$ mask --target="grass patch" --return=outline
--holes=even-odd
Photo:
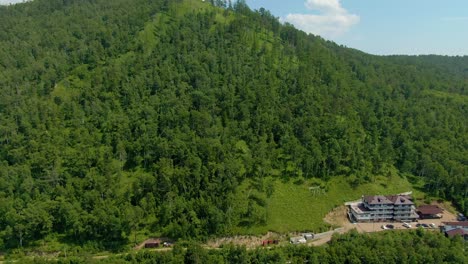
[[[307,179],[302,181],[298,181],[293,179],[286,182],[279,180],[274,180],[274,192],[266,201],[266,224],[261,226],[242,227],[237,230],[240,234],[263,234],[269,231],[284,233],[299,231],[305,231],[320,232],[328,230],[332,227],[323,221],[326,214],[334,208],[343,204],[348,201],[358,200],[363,195],[383,194],[385,195],[413,191],[412,186],[405,177],[396,176],[386,177],[377,176],[372,183],[362,184],[353,189],[345,177],[334,177],[329,182],[324,182],[318,179]],[[314,195],[313,191],[309,190],[309,187],[321,185],[326,192]]]
[[[422,92],[424,96],[425,95],[444,100],[447,103],[465,105],[468,100],[468,96],[462,94],[446,92],[442,91],[432,90],[425,90]]]

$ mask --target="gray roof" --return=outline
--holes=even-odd
[[[434,215],[442,213],[443,211],[439,206],[435,205],[422,205],[418,207],[417,210],[420,214],[430,215]]]
[[[395,195],[391,195],[386,197],[396,205],[413,205],[413,202],[407,197],[409,196]]]
[[[391,195],[387,196],[381,195],[377,195],[373,196],[364,196],[363,199],[365,202],[371,205],[376,205],[380,204],[383,205],[387,204],[400,205],[413,205],[413,203],[407,195]]]
[[[366,203],[374,205],[375,204],[393,204],[393,202],[391,201],[386,197],[382,195],[377,195],[375,196],[364,196],[364,200]]]
[[[450,237],[452,237],[456,235],[462,235],[460,236],[468,235],[468,232],[460,228],[456,228],[458,229],[453,229],[449,231],[446,231],[446,234]]]
[[[459,221],[457,222],[443,222],[443,224],[450,226],[457,226],[468,227],[468,221]]]

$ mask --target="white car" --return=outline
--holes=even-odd
[[[403,223],[403,227],[410,228],[412,227],[411,224],[407,223]]]

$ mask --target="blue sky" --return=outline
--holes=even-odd
[[[15,3],[19,3],[24,2],[26,1],[20,0],[0,0],[0,5],[5,5]]]
[[[293,24],[298,28],[310,33],[316,34],[340,44],[374,54],[384,55],[391,54],[412,54],[468,55],[468,0],[245,0],[253,10],[263,7],[282,20]]]

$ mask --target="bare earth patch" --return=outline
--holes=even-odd
[[[347,207],[344,205],[335,208],[327,214],[323,220],[327,223],[335,227],[341,227],[333,232],[329,232],[325,235],[324,235],[319,238],[314,240],[311,244],[315,246],[319,246],[324,244],[330,241],[334,233],[338,233],[343,234],[356,227],[356,226],[349,221],[347,217]]]
[[[218,248],[222,246],[231,244],[240,246],[244,246],[247,248],[254,248],[262,245],[263,240],[278,240],[282,243],[287,240],[287,235],[281,235],[273,232],[269,232],[263,236],[237,236],[225,237],[213,239],[207,242],[206,246],[210,248]]]
[[[349,221],[347,218],[347,209],[345,205],[340,206],[335,208],[327,214],[323,220],[327,223],[333,226],[338,227],[343,227],[349,223]]]

